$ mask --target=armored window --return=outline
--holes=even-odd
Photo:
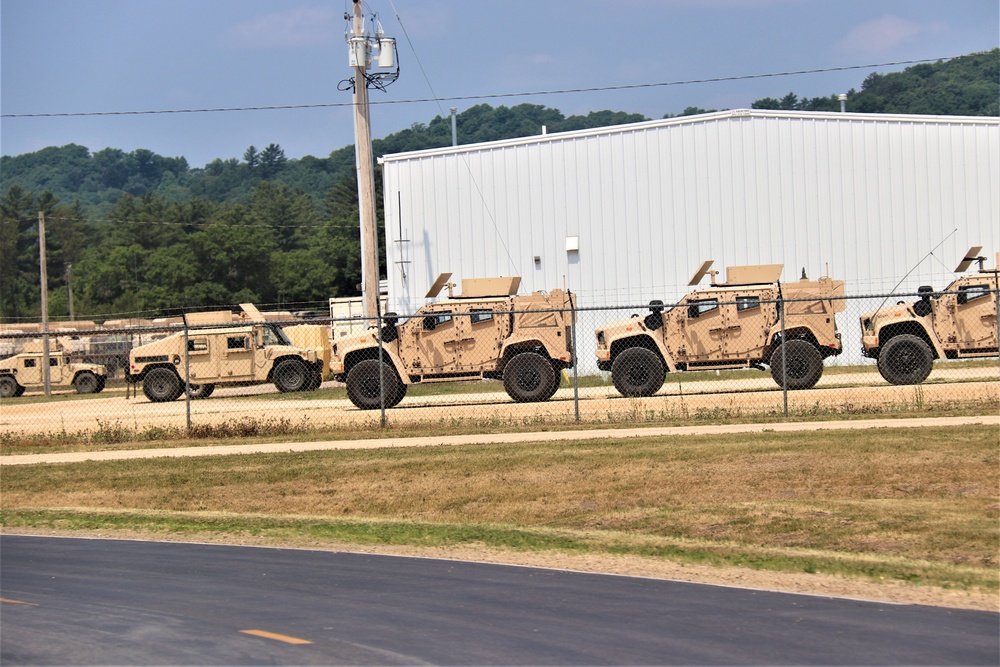
[[[436,313],[425,315],[423,320],[424,330],[433,330],[443,324],[450,322],[452,319],[452,314],[449,310],[444,312]]]
[[[488,309],[471,309],[470,322],[474,324],[493,320],[493,311]]]
[[[55,367],[59,365],[59,357],[50,357],[49,362],[49,366],[51,367]]]
[[[747,310],[758,308],[760,307],[760,300],[759,296],[737,296],[736,301],[737,311],[740,312]]]
[[[958,303],[963,304],[987,296],[989,293],[989,287],[984,284],[977,284],[975,285],[967,285],[959,287]]]
[[[24,361],[24,368],[35,368],[37,365],[37,360],[33,358],[25,358]]]
[[[241,336],[237,337],[227,337],[227,349],[232,350],[240,350],[248,348],[247,339],[245,336]]]
[[[689,302],[688,307],[688,314],[690,318],[697,318],[718,308],[718,300],[713,298],[714,299],[697,300]]]
[[[206,339],[198,338],[193,339],[188,339],[188,352],[207,352],[208,348],[208,344]]]

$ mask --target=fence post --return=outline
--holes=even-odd
[[[184,327],[183,345],[184,355],[184,365],[185,377],[183,381],[183,388],[185,397],[186,411],[186,427],[189,435],[192,427],[191,416],[191,396],[190,381],[189,338],[189,331],[186,316],[186,312],[182,311],[182,319]]]
[[[786,419],[788,416],[788,399],[787,376],[787,350],[782,350],[781,360],[782,364],[782,370],[783,414]],[[786,306],[783,295],[779,294],[780,315],[781,327],[781,347],[784,347],[786,342],[785,316],[786,312]]]
[[[1000,261],[998,261],[996,274],[994,272],[995,279],[994,290],[995,312],[995,325],[997,329],[997,338],[1000,342]],[[1000,368],[1000,355],[998,355],[998,368]]]
[[[580,360],[579,358],[577,340],[577,311],[575,307],[575,303],[571,298],[571,338],[573,365],[574,409],[575,411],[575,422],[580,423],[581,419],[580,414],[579,393],[578,372]]]
[[[382,329],[383,329],[381,308],[377,308],[376,317],[378,348],[379,372],[380,417],[380,425],[384,429],[387,423],[385,400],[384,367],[385,369],[384,361]]]

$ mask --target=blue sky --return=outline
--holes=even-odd
[[[386,34],[398,39],[402,77],[385,92],[372,91],[372,134],[376,138],[482,102],[509,106],[524,102],[557,108],[567,115],[607,109],[638,113],[655,119],[687,108],[742,108],[765,96],[826,96],[859,87],[869,72],[900,70],[903,66],[722,82],[518,97],[411,102],[431,98],[468,97],[706,79],[959,56],[1000,46],[1000,4],[995,0],[558,0],[368,0],[365,13],[377,12]],[[164,110],[350,103],[350,93],[338,91],[338,82],[351,76],[344,39],[346,0],[0,0],[0,108],[3,114],[30,114]],[[311,109],[139,115],[0,119],[0,152],[11,156],[73,142],[91,148],[149,149],[166,156],[184,156],[194,168],[218,158],[240,158],[248,145],[280,144],[289,157],[323,156],[354,141],[351,108],[343,106]]]

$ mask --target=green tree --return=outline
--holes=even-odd
[[[254,145],[250,145],[243,154],[243,158],[249,171],[253,172],[259,165],[260,156]]]
[[[28,257],[29,240],[33,223],[37,223],[37,212],[34,195],[15,184],[7,190],[0,202],[0,257],[4,258],[0,265],[0,320],[7,322],[17,321],[28,314],[28,306],[32,291],[29,280],[31,263]],[[37,240],[37,231],[34,235]]]
[[[271,143],[260,152],[260,170],[263,178],[271,178],[279,173],[285,165],[287,161],[284,151],[278,144]]]

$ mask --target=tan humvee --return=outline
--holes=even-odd
[[[749,368],[761,368],[767,363],[775,382],[789,389],[805,389],[815,385],[823,371],[822,359],[840,354],[842,348],[834,313],[844,311],[844,283],[824,277],[817,281],[779,282],[782,264],[727,267],[727,283],[717,284],[709,261],[704,263],[689,284],[697,285],[705,275],[712,275],[712,286],[685,295],[676,306],[665,312],[662,301],[651,301],[649,315],[611,323],[596,330],[598,368],[611,373],[614,386],[625,396],[650,396],[661,388],[667,371]],[[780,315],[781,306],[787,311],[783,331]]]
[[[21,353],[0,361],[0,397],[7,398],[20,396],[29,388],[41,390],[44,386],[43,365],[43,341],[36,340],[25,344]],[[73,386],[78,393],[85,394],[101,392],[105,386],[107,373],[103,365],[71,361],[70,354],[61,344],[54,342],[50,344],[49,364],[50,386]]]
[[[973,262],[979,262],[979,273],[958,277],[941,293],[928,286],[918,288],[921,299],[909,304],[902,302],[863,314],[861,320],[863,354],[878,361],[877,366],[882,377],[890,383],[900,385],[919,384],[929,376],[934,359],[994,357],[998,354],[997,315],[999,252],[997,256],[998,268],[984,269],[985,257],[978,256],[982,247],[972,247],[956,269],[957,274],[967,271]]]
[[[330,366],[336,380],[345,382],[349,398],[360,409],[374,409],[397,406],[411,384],[484,379],[503,379],[505,391],[517,402],[548,401],[559,386],[561,370],[572,367],[574,359],[571,341],[571,310],[574,305],[574,296],[557,288],[549,293],[538,292],[525,296],[515,296],[521,281],[519,277],[464,279],[460,296],[453,293],[454,283],[448,283],[451,273],[441,274],[427,294],[427,298],[436,297],[444,286],[448,288],[448,299],[422,307],[403,324],[392,312],[387,314],[381,332],[373,327],[362,334],[335,339]],[[382,340],[381,365],[379,358],[379,336]]]
[[[262,314],[251,304],[241,304],[243,324],[235,326],[220,326],[234,320],[229,311],[188,315],[189,324],[201,325],[220,324],[219,328],[197,328],[188,330],[185,349],[185,332],[177,332],[165,338],[134,348],[130,352],[126,380],[132,384],[142,382],[143,392],[151,402],[173,401],[183,394],[186,383],[193,398],[208,398],[218,384],[248,385],[272,382],[281,392],[306,391],[318,388],[322,380],[322,361],[318,360],[316,351],[294,346],[279,326],[266,322]],[[190,368],[190,377],[186,377],[186,368]]]

